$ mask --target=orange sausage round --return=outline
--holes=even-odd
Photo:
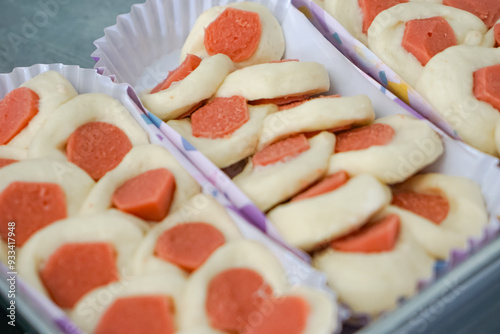
[[[254,105],[270,104],[274,104],[278,105],[281,109],[278,110],[283,110],[283,106],[294,105],[289,108],[297,106],[304,102],[308,100],[310,96],[308,95],[303,94],[299,94],[297,95],[290,95],[281,97],[262,99],[254,100],[249,102],[249,104]]]
[[[400,222],[399,216],[395,214],[391,214],[377,221],[362,227],[362,228],[348,235],[332,241],[330,247],[338,251],[346,252],[367,253],[387,252],[392,250],[395,246],[399,234]]]
[[[20,247],[37,231],[50,224],[56,221],[67,217],[66,202],[66,196],[63,190],[58,184],[50,183],[28,182],[13,182],[0,193],[0,234],[3,240],[7,242],[9,233],[8,226],[8,222],[15,222],[15,234],[16,246]]]
[[[445,5],[450,6],[467,11],[479,17],[485,24],[490,29],[494,24],[500,17],[500,2],[497,0],[444,0],[443,3]]]
[[[279,141],[272,144],[266,147],[257,153],[253,156],[252,161],[254,166],[264,166],[286,160],[294,157],[309,149],[310,145],[305,135],[304,134],[300,134]]]
[[[81,126],[72,133],[67,142],[66,151],[68,161],[72,162],[84,170],[95,180],[99,179],[110,170],[116,167],[133,146],[126,134],[119,128],[111,124],[103,122],[90,122]]]
[[[374,124],[354,129],[338,133],[336,137],[335,153],[366,149],[372,146],[380,146],[388,144],[392,139],[395,133],[394,129],[388,125],[380,123]]]
[[[208,54],[213,55],[220,53],[227,55],[234,62],[240,62],[251,57],[257,48],[259,44],[262,32],[262,27],[259,14],[249,11],[242,10],[234,8],[227,8],[211,23],[208,26],[205,30],[204,44]]]
[[[310,311],[310,306],[304,299],[296,296],[289,296],[271,300],[273,307],[270,313],[264,315],[262,323],[254,328],[254,334],[274,334],[278,333],[295,334],[301,334],[306,327]]]
[[[155,248],[155,252],[157,256],[182,268],[188,271],[196,270],[216,249],[225,243],[225,237],[221,232],[210,224],[198,222],[186,223],[177,225],[162,233],[158,240]]]
[[[404,49],[415,56],[424,67],[430,59],[438,53],[451,46],[457,45],[457,40],[453,29],[447,21],[443,18],[438,16],[424,19],[417,19],[406,22],[404,36],[401,44]]]
[[[41,279],[52,298],[56,304],[63,308],[72,308],[84,294],[96,288],[110,283],[119,279],[118,271],[116,267],[115,258],[115,251],[113,246],[104,242],[94,242],[92,243],[71,243],[65,244],[58,248],[48,259],[40,274]]]
[[[169,71],[168,77],[156,86],[156,87],[152,89],[150,93],[153,94],[166,89],[170,87],[172,83],[180,81],[187,77],[190,73],[196,69],[202,61],[200,57],[191,54],[187,54],[186,58],[181,65],[172,71]]]
[[[412,192],[402,192],[393,195],[392,204],[402,208],[408,210],[429,220],[439,225],[447,216],[449,212],[449,202],[445,197],[437,195],[431,195]]]
[[[112,197],[112,202],[114,206],[123,211],[139,217],[145,220],[154,221],[161,221],[167,216],[173,199],[176,186],[174,175],[167,168],[162,168],[147,171],[127,181],[116,190]]]
[[[31,119],[38,113],[39,97],[35,92],[30,89],[24,87],[20,87],[9,92],[0,103],[0,145],[6,144],[27,126]]]
[[[473,91],[476,98],[481,101],[488,103],[499,111],[500,111],[500,64],[496,65],[485,67],[478,70],[473,73]]]
[[[4,159],[0,158],[0,168],[4,167],[13,163],[19,162],[17,161],[19,160],[9,159]]]
[[[362,31],[366,34],[370,26],[377,15],[381,12],[398,4],[403,3],[407,3],[409,0],[358,0],[358,3],[362,11],[363,15],[363,20]]]
[[[191,116],[192,126],[192,132],[193,136],[213,139],[218,138],[223,138],[230,135],[249,120],[249,113],[247,104],[245,98],[240,96],[234,96],[229,98],[223,97],[216,98],[204,106],[195,111]]]
[[[300,194],[294,197],[291,201],[297,201],[317,196],[333,191],[337,189],[346,183],[347,183],[349,177],[346,171],[340,171],[328,176],[319,182]]]
[[[207,315],[211,326],[216,329],[229,332],[239,332],[243,330],[250,315],[254,312],[258,311],[260,306],[266,299],[270,299],[272,291],[259,273],[252,270],[244,268],[232,268],[224,271],[220,273],[211,280],[208,288],[205,307]]]
[[[113,303],[105,312],[101,318],[95,330],[95,334],[123,334],[152,333],[173,334],[176,332],[174,314],[175,306],[167,296],[146,295],[144,296],[135,296],[118,298]]]

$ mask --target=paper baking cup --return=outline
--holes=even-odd
[[[56,71],[64,76],[73,86],[79,94],[85,93],[98,92],[107,94],[120,101],[128,110],[137,109],[136,105],[128,96],[127,91],[129,87],[122,85],[113,84],[110,78],[104,77],[98,74],[96,70],[90,69],[83,69],[77,66],[68,66],[61,64],[54,64],[44,65],[40,64],[29,67],[16,68],[10,73],[4,74],[0,74],[0,100],[10,91],[18,87],[25,82],[39,74],[51,70]],[[31,322],[33,326],[39,330],[43,328],[45,330],[76,334],[82,332],[69,319],[63,311],[49,299],[23,282],[24,281],[17,276],[17,294],[16,299],[22,302],[17,310],[24,314],[30,315],[27,320]],[[1,271],[2,281],[5,281],[11,271],[1,263],[0,267]],[[147,127],[145,121],[136,113],[134,117],[143,127]]]
[[[98,60],[96,67],[102,69],[106,73],[114,75],[118,80],[130,83],[138,92],[154,86],[166,77],[167,73],[179,65],[178,56],[191,27],[200,13],[214,5],[223,4],[218,1],[167,1],[151,0],[143,4],[133,6],[131,13],[119,17],[117,25],[105,29],[105,36],[95,42],[97,49],[92,55]],[[285,58],[294,58],[304,61],[315,61],[324,64],[330,74],[331,88],[329,93],[347,96],[366,94],[372,101],[377,117],[399,114],[412,115],[419,118],[424,118],[401,100],[362,73],[327,40],[317,30],[300,11],[289,5],[284,8],[280,7],[279,19],[283,29],[286,45]],[[434,277],[428,281],[420,283],[421,287],[431,284],[435,279],[469,257],[473,253],[495,237],[500,227],[500,223],[497,218],[500,214],[500,170],[497,164],[497,160],[447,136],[444,132],[432,125],[433,129],[442,137],[446,153],[424,171],[466,177],[474,181],[481,187],[490,217],[489,223],[481,236],[470,240],[467,249],[451,251],[448,261],[437,263]],[[219,190],[227,196],[238,210],[257,227],[275,238],[274,230],[265,217],[231,181],[228,177],[176,132],[151,113],[147,112],[152,121],[166,136]],[[268,5],[271,10],[276,10],[278,1],[262,2]],[[409,161],[401,161],[401,169]],[[153,50],[154,55],[149,55],[147,50]],[[424,152],[415,152],[415,157]]]
[[[135,93],[129,90],[130,95],[137,104],[138,108],[142,110],[142,115],[148,114],[150,119],[147,123],[154,128],[150,130],[155,133],[156,137],[162,138],[161,145],[170,151],[177,160],[201,186],[203,193],[213,196],[218,202],[222,204],[235,223],[242,235],[245,239],[258,241],[266,246],[279,259],[282,264],[289,282],[293,286],[297,285],[304,286],[324,291],[329,295],[334,305],[337,305],[337,296],[331,289],[327,287],[326,277],[323,273],[314,269],[310,266],[308,256],[300,251],[289,246],[279,239],[265,233],[260,229],[253,222],[248,220],[242,211],[230,200],[230,196],[225,192],[218,189],[210,179],[196,166],[192,162],[186,154],[184,145],[189,145],[186,141],[182,142],[183,138],[159,119],[145,110]],[[337,318],[337,329],[335,333],[339,333],[342,329],[342,321],[350,317],[349,311],[340,305],[333,316]],[[213,163],[212,167],[217,175],[227,178]],[[200,152],[196,151],[199,158],[202,158],[204,163],[211,164],[209,160],[203,156]],[[167,132],[173,131],[173,133],[167,134],[160,130],[160,122],[166,127]],[[227,181],[234,186],[231,181]]]
[[[138,92],[155,85],[166,77],[173,64],[178,65],[180,50],[198,16],[205,10],[214,6],[223,5],[236,1],[212,0],[184,0],[174,1],[168,0],[166,1],[148,1],[144,4],[133,5],[130,13],[118,16],[116,25],[105,29],[105,36],[93,42],[97,49],[91,56],[97,61],[95,68],[102,68],[104,74],[115,76],[117,81],[129,83]],[[280,23],[290,5],[290,0],[263,0],[259,2],[269,7]],[[143,39],[145,35],[148,39]]]
[[[100,92],[109,95],[122,103],[130,112],[133,118],[148,132],[150,141],[156,143],[168,141],[162,136],[155,135],[156,127],[148,125],[149,119],[141,113],[135,102],[129,96],[129,92],[133,93],[131,88],[124,84],[119,85],[112,82],[111,78],[103,76],[93,69],[83,69],[78,66],[71,66],[60,64],[38,64],[30,67],[16,68],[10,73],[0,74],[0,100],[4,97],[7,93],[37,75],[50,70],[56,71],[65,77],[73,86],[79,94]],[[49,299],[25,283],[17,276],[17,298],[19,302],[18,309],[21,313],[26,315],[27,320],[36,328],[42,332],[59,332],[75,334],[81,332],[62,310]],[[0,270],[3,282],[11,273],[4,264],[0,264]]]
[[[158,0],[132,6],[131,13],[119,16],[116,25],[105,29],[105,36],[93,42],[97,48],[92,57],[98,61],[95,66],[105,74],[112,75],[119,82],[129,83],[138,93],[149,87],[153,87],[167,76],[168,72],[179,65],[180,51],[196,19],[203,11],[214,6],[226,4],[234,1],[200,0],[178,1],[162,1]],[[178,137],[172,129],[152,115],[153,122],[182,150],[189,153],[188,157],[208,178],[214,185],[228,196],[241,213],[259,228],[277,241],[285,245],[266,219],[265,215],[257,209],[249,199],[231,182],[229,178],[186,141]],[[269,7],[282,24],[289,10],[294,10],[289,1],[265,0],[260,2]],[[305,259],[309,258],[302,254]]]
[[[59,64],[37,65],[26,68],[17,68],[8,74],[0,74],[0,99],[4,97],[8,92],[18,87],[23,83],[41,73],[49,70],[53,70],[63,75],[73,86],[79,94],[86,93],[104,93],[120,101],[144,130],[148,133],[150,141],[167,149],[201,186],[204,193],[214,197],[224,206],[245,239],[258,241],[267,247],[282,263],[286,277],[292,286],[305,286],[324,291],[330,296],[332,303],[336,306],[336,295],[326,287],[326,280],[324,275],[315,270],[304,261],[272,240],[245,220],[231,202],[219,191],[211,183],[166,137],[145,114],[140,105],[136,95],[129,85],[123,84],[116,84],[108,77],[101,75],[94,69],[83,69],[77,66],[70,66]],[[32,315],[30,319],[37,328],[49,328],[52,333],[56,327],[66,333],[82,333],[69,319],[63,311],[49,299],[23,282],[22,279],[17,278],[18,292],[25,299],[24,310],[28,309]],[[11,272],[1,263],[0,268],[3,283]],[[341,328],[340,317],[337,328]],[[337,311],[332,317],[342,313]],[[5,288],[0,285],[0,289]]]
[[[333,17],[316,3],[312,0],[292,0],[293,5],[303,12],[315,26],[329,41],[358,67],[373,78],[381,85],[395,94],[407,104],[427,119],[435,124],[453,138],[460,140],[459,136],[449,123],[434,109],[432,105],[417,92],[412,86],[408,84],[365,45],[355,38]]]

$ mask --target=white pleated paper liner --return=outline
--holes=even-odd
[[[63,75],[74,87],[79,94],[88,93],[104,93],[120,101],[144,130],[148,133],[150,141],[167,149],[201,186],[204,193],[211,195],[224,206],[245,239],[255,240],[265,245],[282,263],[286,277],[291,285],[297,285],[306,286],[324,291],[330,296],[332,303],[336,306],[336,295],[326,287],[326,280],[324,275],[314,270],[304,261],[270,239],[244,219],[230,201],[208,181],[204,175],[174,146],[146,115],[138,102],[137,96],[131,87],[126,84],[115,84],[110,77],[101,75],[94,69],[83,69],[77,66],[70,66],[59,64],[51,64],[49,65],[35,65],[25,68],[17,68],[7,74],[0,74],[0,99],[4,97],[8,92],[16,88],[26,81],[43,72],[53,70]],[[50,323],[56,325],[64,333],[81,333],[77,326],[73,324],[62,310],[50,300],[40,293],[24,283],[21,279],[17,278],[19,291],[28,301],[34,312]],[[10,271],[4,265],[0,263],[1,275],[6,277]],[[340,317],[337,328],[341,328]],[[342,309],[337,313],[342,314]]]
[[[97,61],[96,68],[103,68],[104,74],[116,76],[116,81],[129,83],[139,92],[163,80],[171,69],[169,65],[173,63],[177,63],[180,55],[180,49],[188,35],[192,26],[199,15],[207,9],[215,6],[228,4],[236,1],[220,0],[182,0],[174,1],[169,0],[165,1],[147,1],[146,5],[142,4],[133,5],[130,13],[118,16],[116,25],[105,29],[105,36],[95,41],[96,50],[91,55]],[[270,8],[280,23],[290,6],[290,0],[261,0],[260,2]],[[117,53],[121,56],[117,59]]]
[[[95,42],[97,49],[92,55],[98,60],[95,67],[101,69],[106,73],[116,76],[117,80],[130,83],[137,92],[154,86],[165,78],[168,72],[179,65],[179,54],[185,39],[199,14],[204,10],[221,3],[217,1],[190,0],[186,1],[164,0],[151,0],[143,4],[133,6],[131,13],[120,16],[117,25],[105,29],[105,36]],[[292,58],[304,61],[314,61],[324,64],[329,73],[331,82],[330,93],[346,96],[366,94],[372,101],[377,117],[399,114],[412,115],[419,118],[424,118],[402,101],[375,82],[369,79],[354,66],[319,32],[300,11],[288,5],[283,11],[279,13],[286,45],[284,58]],[[433,164],[424,170],[450,175],[466,177],[476,182],[482,190],[490,217],[489,223],[480,237],[470,239],[467,249],[451,251],[448,261],[437,263],[434,277],[429,281],[421,282],[420,287],[430,284],[444,272],[449,271],[495,237],[500,227],[500,223],[497,218],[500,214],[500,169],[497,165],[498,160],[452,139],[437,127],[432,126],[442,137],[446,152]],[[238,210],[256,226],[272,235],[274,231],[264,216],[229,179],[188,142],[163,122],[148,112],[151,119],[166,136],[215,186],[229,198]],[[267,1],[271,10],[276,9],[276,1]],[[401,169],[409,162],[401,161]],[[417,155],[426,153],[416,151]]]

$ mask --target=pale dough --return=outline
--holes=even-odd
[[[33,117],[25,128],[13,138],[9,141],[7,145],[13,147],[21,149],[27,149],[37,132],[39,131],[46,121],[58,107],[78,95],[76,91],[69,81],[60,74],[54,71],[47,71],[36,76],[22,84],[20,87],[25,87],[34,91],[39,97],[39,112]]]
[[[470,180],[465,178],[434,173],[418,175],[395,187],[394,192],[411,191],[432,195],[440,195],[446,198],[449,204],[449,212],[444,221],[438,225],[410,211],[391,205],[386,211],[397,213],[401,218],[403,223],[412,234],[417,242],[433,257],[444,260],[448,258],[452,249],[465,249],[467,245],[467,240],[480,235],[488,222],[488,216],[480,188],[477,184]]]
[[[325,11],[329,13],[334,18],[355,38],[361,42],[366,45],[368,44],[366,34],[362,32],[363,17],[363,13],[359,5],[357,0],[324,0],[324,7]]]
[[[398,299],[402,297],[408,297],[416,293],[418,280],[424,280],[431,277],[434,261],[411,237],[402,223],[397,243],[392,251],[376,253],[354,253],[336,251],[330,248],[314,257],[312,265],[326,274],[328,283],[332,289],[338,293],[339,301],[346,303],[354,312],[376,316],[380,313],[395,308],[398,304]],[[384,210],[377,219],[388,214]]]
[[[306,329],[303,334],[331,334],[336,328],[336,307],[325,293],[305,287],[293,287],[289,285],[284,271],[281,264],[271,252],[258,242],[245,240],[231,242],[219,248],[204,265],[191,275],[187,282],[183,300],[183,311],[181,321],[181,329],[195,328],[201,326],[209,327],[209,321],[206,315],[205,306],[208,285],[213,278],[224,271],[233,268],[247,268],[255,271],[262,276],[266,283],[270,285],[275,295],[282,296],[294,295],[302,297],[311,305],[311,311]]]
[[[133,145],[146,144],[149,142],[147,134],[133,118],[125,107],[118,101],[107,95],[98,93],[80,94],[56,110],[45,123],[33,139],[28,151],[28,158],[40,158],[45,157],[62,160],[66,160],[66,155],[65,148],[67,140],[76,129],[85,124],[91,122],[105,122],[116,126],[122,130],[127,136]]]
[[[333,151],[335,143],[335,138],[333,134],[326,132],[321,133],[309,139],[310,148],[306,151],[295,157],[285,162],[279,162],[265,166],[256,166],[255,169],[250,161],[243,171],[233,179],[234,183],[250,198],[259,209],[266,211],[274,206],[286,200],[318,179],[325,173],[328,163],[328,159]]]
[[[115,191],[125,182],[149,170],[161,168],[165,168],[174,174],[176,185],[173,199],[170,210],[171,213],[178,208],[185,201],[197,193],[202,189],[198,184],[182,166],[175,159],[166,149],[161,146],[150,144],[135,146],[130,150],[117,167],[107,173],[98,181],[85,200],[82,206],[80,213],[85,214],[104,211],[112,207],[112,197]]]
[[[259,140],[258,151],[272,143],[297,133],[326,130],[349,125],[358,126],[365,125],[373,121],[375,116],[371,101],[366,95],[359,95],[351,97],[335,97],[315,98],[305,102],[296,107],[277,112],[269,115],[264,119],[262,133]]]
[[[307,251],[314,249],[317,245],[345,234],[357,228],[366,222],[370,217],[388,204],[392,198],[389,188],[370,175],[362,174],[352,178],[345,184],[336,190],[314,197],[279,205],[268,213],[268,218],[283,238],[291,245]]]
[[[224,138],[206,138],[193,136],[192,132],[191,119],[176,120],[172,120],[166,123],[175,130],[216,165],[221,168],[229,166],[255,153],[257,148],[257,144],[262,130],[262,123],[267,115],[277,110],[276,106],[271,104],[256,106],[248,105],[249,120],[231,134]]]
[[[328,173],[331,174],[343,170],[347,171],[351,175],[357,175],[363,173],[371,174],[378,178],[382,183],[395,183],[403,181],[426,166],[434,162],[443,152],[443,145],[439,136],[430,126],[426,121],[418,120],[411,116],[397,114],[377,119],[374,123],[380,123],[389,125],[394,129],[395,133],[393,138],[388,144],[380,146],[372,146],[364,150],[360,150],[336,153],[331,156]]]
[[[223,54],[218,54],[202,60],[199,66],[185,78],[182,81],[174,82],[169,88],[150,95],[152,89],[148,89],[140,94],[141,101],[148,110],[158,117],[164,120],[174,119],[187,112],[201,102],[211,97],[216,91],[228,74],[234,70],[233,64],[229,57]]]
[[[23,149],[17,148],[10,146],[5,145],[1,145],[0,148],[0,159],[5,159],[22,160],[26,159],[27,155],[27,149]]]
[[[70,313],[70,317],[83,332],[90,334],[94,332],[102,317],[107,310],[117,299],[135,296],[165,296],[175,303],[174,304],[176,323],[181,311],[177,306],[180,302],[185,283],[185,279],[182,276],[170,273],[171,274],[148,275],[133,277],[125,277],[121,280],[93,290],[87,294],[78,302]]]
[[[262,99],[269,99],[294,95],[312,95],[328,91],[330,87],[330,82],[328,73],[323,65],[315,62],[287,61],[289,62],[259,64],[240,69],[228,75],[215,94],[216,97],[221,97],[242,96],[250,101]]]
[[[338,305],[334,302],[322,291],[303,286],[293,287],[292,291],[283,296],[291,295],[304,298],[308,303],[310,307],[309,319],[308,319],[306,327],[303,334],[328,334],[335,333],[338,328]]]
[[[414,19],[423,19],[438,16],[443,17],[450,25],[454,31],[458,44],[479,45],[483,43],[483,39],[488,29],[479,18],[468,12],[451,7],[438,4],[412,2],[414,3],[405,3],[394,6],[378,15],[373,22],[368,31],[368,44],[370,49],[387,65],[411,86],[415,85],[424,68],[414,55],[404,49],[401,45],[405,29],[405,23]]]
[[[187,53],[194,54],[204,59],[209,55],[205,49],[204,40],[206,27],[213,21],[228,7],[230,7],[258,13],[261,21],[262,32],[260,42],[251,57],[235,64],[239,68],[257,64],[269,62],[275,60],[280,60],[283,55],[285,48],[283,33],[279,23],[267,7],[259,3],[245,2],[240,2],[223,6],[213,7],[207,10],[200,15],[191,30],[181,51],[181,56],[180,61],[183,61]]]
[[[186,202],[175,212],[171,214],[161,223],[151,229],[139,246],[131,261],[132,265],[132,272],[137,275],[146,274],[157,274],[175,272],[181,275],[188,275],[182,269],[156,256],[155,251],[157,240],[165,231],[177,225],[192,222],[201,222],[209,224],[217,228],[224,236],[227,241],[241,239],[242,237],[235,224],[229,216],[222,205],[216,201],[213,197],[203,194],[198,194]]]
[[[500,48],[475,47],[462,45],[449,48],[434,57],[429,61],[416,85],[417,90],[453,128],[464,142],[482,151],[495,156],[500,156],[500,151],[496,149],[495,136],[496,127],[500,119],[500,112],[488,103],[476,99],[473,92],[473,72],[484,67],[500,64]]]
[[[85,199],[95,184],[91,177],[77,166],[67,162],[57,161],[46,159],[34,159],[21,161],[4,167],[0,169],[0,193],[10,184],[17,181],[26,182],[33,182],[54,183],[59,185],[66,195],[67,215],[72,216],[77,215]]]
[[[360,7],[358,0],[324,0],[324,9],[331,15],[354,37],[364,44],[368,46],[368,36],[362,31],[363,21],[363,12]],[[442,0],[408,0],[411,1],[417,1],[438,3]]]
[[[143,238],[148,227],[145,223],[134,217],[116,210],[110,210],[103,213],[92,215],[74,217],[59,221],[50,225],[39,231],[29,239],[18,253],[17,268],[19,275],[29,284],[37,290],[48,297],[48,293],[39,276],[39,272],[43,267],[50,256],[61,246],[68,243],[101,242],[110,242],[116,250],[116,260],[117,268],[121,276],[129,275],[129,261]]]

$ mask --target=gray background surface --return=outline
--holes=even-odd
[[[59,63],[79,65],[83,67],[91,68],[95,65],[90,55],[95,49],[93,41],[103,36],[103,28],[116,24],[116,16],[129,12],[131,5],[137,1],[128,0],[0,0],[0,73],[11,72],[15,67],[28,66],[38,63]],[[500,262],[483,274],[481,279],[466,286],[466,290],[440,311],[426,318],[426,327],[416,326],[414,333],[500,333]],[[27,327],[23,328],[17,327],[15,332],[9,327],[4,327],[6,319],[3,313],[1,318],[0,333],[16,333],[33,332]],[[0,312],[5,312],[3,305]]]
[[[39,63],[63,63],[69,65],[79,65],[83,67],[92,68],[95,64],[90,55],[95,49],[93,41],[103,36],[103,28],[116,24],[116,15],[128,13],[132,4],[141,2],[132,0],[0,0],[0,73],[10,72],[14,67],[27,66]]]

